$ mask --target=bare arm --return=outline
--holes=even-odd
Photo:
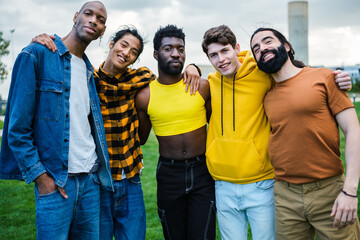
[[[150,133],[151,127],[152,127],[151,122],[147,113],[148,103],[149,105],[150,94],[150,90],[149,86],[148,86],[138,92],[135,99],[135,104],[139,121],[139,133],[140,143],[141,145],[145,144],[147,140]]]
[[[358,185],[360,173],[360,129],[358,119],[354,108],[350,108],[341,112],[336,115],[336,119],[340,126],[345,136],[346,143],[345,146],[346,174],[345,182],[343,188],[344,191],[348,194],[356,196],[357,194]],[[357,215],[357,211],[358,201],[357,197],[348,196],[341,191],[333,205],[331,216],[335,216],[334,223],[333,222],[334,227],[343,228],[348,224],[352,224],[356,221]]]
[[[193,95],[198,91],[200,86],[200,82],[201,76],[198,70],[194,65],[190,64],[185,69],[183,79],[186,84],[185,92],[186,90],[186,93],[189,89],[189,84],[190,86],[190,94]]]
[[[210,86],[208,80],[204,79],[201,79],[200,84],[199,92],[205,101],[205,106],[206,112],[207,122],[209,122],[212,111],[211,107],[211,103]]]

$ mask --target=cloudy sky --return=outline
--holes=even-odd
[[[249,39],[253,31],[259,27],[273,27],[288,35],[288,0],[156,0],[103,0],[108,12],[107,30],[101,42],[98,40],[90,44],[86,52],[95,67],[106,59],[109,39],[122,25],[134,25],[148,41],[144,51],[135,67],[145,65],[157,73],[157,65],[152,56],[153,48],[152,39],[158,27],[171,23],[183,28],[186,35],[186,41],[187,63],[207,64],[208,60],[201,49],[201,42],[204,32],[211,27],[226,24],[233,30],[237,37],[242,50],[249,49]],[[309,14],[309,65],[315,65],[332,66],[360,64],[360,0],[308,0]],[[79,10],[85,1],[69,0],[0,0],[0,29],[3,33],[3,37],[12,41],[9,55],[0,59],[11,69],[14,59],[23,47],[27,45],[34,36],[43,32],[63,36],[70,32],[74,13]],[[7,97],[9,79],[0,85],[0,95]],[[14,29],[13,35],[9,32]]]

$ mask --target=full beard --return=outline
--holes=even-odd
[[[277,49],[269,50],[261,54],[260,58],[261,59],[257,61],[257,64],[259,68],[260,69],[266,73],[270,74],[278,72],[288,59],[288,55],[286,50],[284,44],[280,44],[282,45]],[[267,53],[270,52],[274,53],[275,56],[271,59],[266,62],[264,62],[262,61],[264,53],[265,54]]]

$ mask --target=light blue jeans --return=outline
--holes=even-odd
[[[101,188],[101,202],[100,225],[100,240],[112,240],[114,235],[116,240],[144,240],[146,231],[146,218],[144,201],[140,178],[138,174],[132,178],[119,181],[114,181],[115,192],[111,192]]]
[[[57,190],[51,193],[39,195],[37,184],[35,184],[36,221],[37,231],[37,239],[40,240],[65,240],[69,239],[80,240],[99,240],[99,226],[100,204],[100,186],[97,174],[82,174],[78,176],[68,178],[64,188],[68,197],[68,199],[63,198]]]
[[[234,240],[232,239],[246,240],[247,238],[248,223],[250,223],[253,240],[275,240],[274,207],[273,189],[274,183],[273,179],[247,184],[238,184],[222,181],[215,181],[215,192],[216,198],[217,216],[220,233],[222,240]]]

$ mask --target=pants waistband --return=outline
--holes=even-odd
[[[68,173],[68,177],[74,177],[78,176],[87,175],[92,173],[96,173],[98,171],[99,167],[99,163],[97,161],[92,168],[91,168],[89,172],[85,172],[73,173]]]
[[[339,175],[332,177],[320,180],[310,183],[299,184],[295,184],[284,181],[281,182],[283,182],[289,187],[299,188],[304,189],[302,188],[317,187],[324,187],[329,185],[332,184],[338,180],[344,180],[344,175],[340,174],[342,175]]]
[[[159,160],[160,162],[173,163],[171,164],[177,163],[181,164],[194,162],[201,161],[205,161],[206,159],[205,154],[203,154],[192,158],[184,159],[175,159],[167,158],[160,156],[159,155]]]

